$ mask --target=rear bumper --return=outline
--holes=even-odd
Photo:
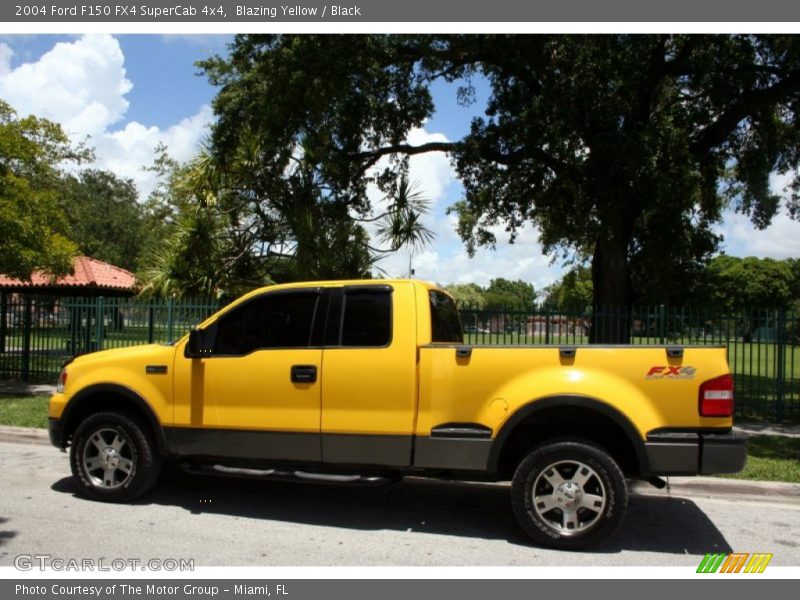
[[[663,432],[648,433],[645,449],[647,463],[647,475],[701,475],[736,473],[743,469],[746,461],[747,453],[746,436],[735,433]]]

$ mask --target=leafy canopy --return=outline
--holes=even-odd
[[[260,177],[274,178],[283,173],[299,147],[326,199],[363,216],[370,210],[366,185],[372,180],[387,192],[408,166],[403,157],[433,151],[450,152],[466,192],[455,208],[459,216],[459,232],[469,250],[495,243],[498,226],[504,227],[512,239],[525,223],[538,228],[545,251],[592,263],[593,303],[623,305],[676,298],[714,252],[720,240],[714,229],[727,205],[750,217],[755,227],[766,227],[778,210],[779,198],[770,188],[770,176],[777,173],[791,176],[786,207],[792,217],[800,214],[798,103],[800,99],[800,37],[775,35],[598,35],[316,36],[236,36],[229,58],[216,58],[200,63],[212,83],[221,87],[213,106],[219,117],[213,136],[215,153],[222,162],[240,145],[242,131],[261,140],[262,148],[254,166]],[[487,79],[492,93],[464,139],[410,146],[407,134],[435,112],[430,87],[438,80],[460,84],[460,100],[471,102],[474,77]],[[372,172],[383,156],[391,159],[387,167]]]
[[[70,271],[77,246],[69,239],[67,223],[59,203],[59,196],[64,165],[83,161],[90,157],[90,152],[71,144],[59,125],[33,116],[19,118],[14,110],[5,102],[0,99],[0,273],[27,280],[34,270],[41,269],[57,276]]]

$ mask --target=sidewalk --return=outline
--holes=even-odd
[[[0,380],[0,397],[5,396],[49,395],[55,394],[56,389],[54,384],[33,383],[11,380]]]

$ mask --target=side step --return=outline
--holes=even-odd
[[[234,467],[216,464],[210,465],[199,465],[185,462],[181,467],[188,472],[198,474],[253,478],[277,481],[287,481],[311,483],[323,483],[339,485],[373,487],[385,486],[400,481],[403,477],[399,474],[382,474],[334,473],[323,473],[294,470],[270,469],[261,469]]]

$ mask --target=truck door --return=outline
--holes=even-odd
[[[379,284],[348,286],[331,291],[322,364],[323,387],[321,424],[323,461],[328,463],[398,466],[409,466],[411,462],[416,405],[416,321],[413,283],[396,283],[391,286]]]
[[[320,438],[320,375],[322,352],[319,339],[313,345],[312,334],[320,305],[321,293],[319,289],[301,288],[264,293],[249,299],[225,313],[212,325],[206,328],[214,338],[213,351],[209,357],[189,359],[179,354],[176,360],[176,396],[174,442],[180,455],[231,456],[241,458],[291,460],[317,462],[321,461]]]

